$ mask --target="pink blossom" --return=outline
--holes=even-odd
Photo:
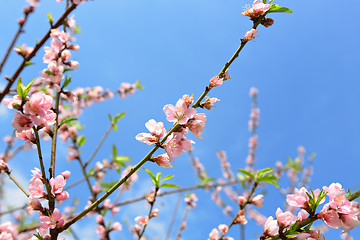
[[[250,203],[254,204],[256,207],[261,208],[262,208],[264,199],[263,200],[263,196],[264,195],[260,194],[254,197],[250,200]]]
[[[169,161],[170,161],[170,159],[168,155],[168,154],[165,153],[165,154],[160,155],[152,158],[152,160],[156,163],[161,167],[167,168],[171,168],[173,167]]]
[[[19,112],[15,112],[14,114],[14,118],[11,124],[15,129],[19,131],[28,130],[32,128],[33,126],[33,124],[31,118],[27,115],[23,114]]]
[[[30,206],[32,210],[41,210],[42,208],[42,206],[39,200],[37,200],[39,199],[33,196],[30,196],[28,201],[29,205]]]
[[[176,106],[174,106],[170,104],[164,106],[163,110],[165,113],[169,122],[177,122],[182,125],[186,124],[188,120],[194,117],[197,111],[193,108],[188,108],[184,100],[183,99],[179,99],[176,104]]]
[[[288,211],[284,212],[279,208],[278,208],[276,212],[277,222],[278,220],[279,225],[283,227],[287,227],[296,222],[297,218],[297,217],[292,214],[292,213]]]
[[[24,57],[28,57],[32,52],[33,51],[33,47],[29,47],[25,44],[22,44],[22,46],[19,46],[15,48],[14,49],[15,52]]]
[[[24,151],[28,151],[30,147],[30,143],[35,140],[34,132],[33,129],[28,129],[30,130],[16,131],[15,133],[17,138],[22,139],[20,140],[25,140],[24,149]]]
[[[274,236],[278,234],[279,229],[278,222],[276,219],[275,221],[271,215],[270,217],[268,217],[265,223],[264,227],[264,231],[266,235]]]
[[[186,126],[187,126],[190,131],[194,134],[194,136],[201,139],[202,138],[201,135],[205,126],[206,116],[204,113],[198,113],[200,114],[196,114],[193,118],[189,120]]]
[[[341,228],[343,227],[343,223],[340,218],[338,214],[335,210],[329,210],[328,208],[328,204],[325,204],[323,208],[319,215],[324,222],[330,227],[336,229]]]
[[[147,224],[149,220],[149,217],[147,216],[144,217],[138,216],[135,218],[136,223],[137,222],[142,226],[148,225]]]
[[[132,84],[124,82],[125,83],[121,83],[121,87],[119,88],[117,92],[118,92],[121,98],[124,98],[129,96],[133,94],[134,94],[136,87],[136,85],[134,84]]]
[[[309,215],[309,214],[306,210],[302,209],[298,214],[298,219],[301,221],[307,219],[307,218]]]
[[[19,110],[22,103],[22,100],[19,95],[16,95],[11,98],[13,99],[5,98],[3,101],[4,105],[8,107],[10,109],[15,109]]]
[[[191,140],[186,139],[184,135],[180,133],[176,132],[173,132],[167,139],[164,146],[167,153],[169,157],[170,161],[174,162],[173,157],[176,157],[182,155],[182,151],[191,151],[192,147],[192,144],[195,143]]]
[[[61,174],[65,179],[65,180],[69,179],[69,178],[71,174],[71,172],[67,170],[61,173]]]
[[[55,195],[61,193],[63,190],[64,185],[65,187],[66,182],[65,178],[61,175],[58,175],[55,179],[53,178],[49,179],[51,180],[49,181],[52,189],[51,188],[51,193]]]
[[[225,234],[228,230],[229,229],[227,225],[225,224],[220,224],[218,227],[218,229],[223,233],[221,234]]]
[[[203,103],[202,101],[201,106],[208,110],[210,110],[215,106],[214,103],[221,100],[218,100],[220,99],[214,98],[207,97],[207,98]]]
[[[271,5],[269,4],[264,4],[262,0],[255,0],[253,3],[252,7],[247,8],[244,12],[240,13],[244,16],[249,16],[251,20],[252,19],[259,18],[257,17],[261,16],[265,15],[268,10],[269,10]]]
[[[193,99],[194,95],[188,96],[190,95],[184,94],[186,95],[183,95],[182,99],[183,99],[187,107],[191,107],[189,106],[193,103]]]
[[[41,198],[45,197],[45,192],[42,180],[39,178],[37,178],[32,181],[30,181],[30,186],[28,188],[31,195],[36,198]]]
[[[2,170],[3,171],[8,172],[9,171],[7,163],[2,159],[0,159],[0,174]]]
[[[53,229],[57,227],[61,227],[64,223],[64,219],[62,219],[62,215],[59,209],[55,208],[52,214],[49,214],[49,216],[43,215],[39,210],[39,219],[41,223],[40,227],[44,229]]]
[[[24,106],[24,113],[29,115],[36,116],[45,117],[45,116],[49,110],[53,107],[53,99],[51,96],[47,95],[40,91],[40,92],[35,93],[30,97],[29,101],[26,102]]]
[[[214,77],[210,79],[210,83],[208,87],[210,89],[212,89],[214,87],[219,86],[223,84],[223,80],[225,79],[218,77],[220,76],[214,76]]]
[[[97,225],[96,229],[96,233],[101,237],[102,240],[106,235],[106,228],[102,225]]]
[[[158,217],[159,211],[157,208],[153,210],[151,214],[151,217]]]
[[[118,222],[114,222],[112,226],[112,230],[119,231],[123,230],[122,229],[122,225]]]
[[[255,34],[259,31],[255,29],[251,29],[250,31],[247,31],[243,39],[241,40],[244,42],[252,40],[256,38],[254,35]]]
[[[325,237],[319,232],[321,231],[313,231],[315,232],[306,233],[302,233],[294,235],[295,238],[293,239],[298,240],[325,240]]]
[[[219,231],[215,228],[214,227],[209,235],[209,236],[208,240],[218,240],[219,236]]]
[[[252,97],[256,97],[258,93],[258,89],[254,87],[252,87],[251,89],[250,87],[249,95]]]
[[[149,145],[153,144],[159,141],[161,137],[164,137],[166,133],[166,131],[162,122],[157,122],[153,119],[151,119],[145,124],[146,128],[150,131],[150,135],[149,133],[142,133],[138,134],[135,138],[139,141],[145,143]]]

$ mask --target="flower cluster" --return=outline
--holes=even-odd
[[[256,38],[257,37],[253,35],[255,34],[259,31],[255,29],[251,29],[250,31],[247,31],[243,39],[240,39],[244,42],[246,42],[252,40]]]
[[[276,212],[276,221],[271,217],[268,218],[265,224],[264,233],[261,239],[265,239],[271,236],[276,236],[279,234],[283,234],[285,230],[297,221],[302,221],[311,216],[316,219],[321,219],[330,227],[336,229],[340,228],[346,230],[350,230],[359,225],[360,225],[360,205],[356,202],[347,200],[346,192],[339,183],[333,183],[328,187],[323,187],[323,190],[316,189],[310,193],[304,188],[299,189],[295,189],[295,193],[287,195],[286,201],[290,205],[288,206],[297,207],[301,209],[296,217],[290,211],[283,212],[279,207]],[[309,230],[311,231],[293,235],[295,239],[324,240],[324,236],[318,231]],[[315,215],[314,208],[325,201],[323,193],[324,190],[329,198],[329,202],[325,204],[320,212]]]
[[[199,113],[192,107],[190,107],[193,102],[193,96],[185,95],[180,99],[178,100],[175,106],[170,104],[164,106],[163,110],[166,115],[167,120],[170,122],[177,123],[177,128],[169,135],[164,143],[160,145],[161,139],[165,137],[167,133],[162,122],[157,122],[153,119],[149,120],[145,125],[150,133],[139,133],[135,138],[139,141],[149,145],[158,144],[165,149],[166,153],[152,158],[152,161],[157,163],[160,166],[169,168],[173,166],[169,162],[174,162],[173,158],[182,155],[182,151],[192,151],[192,146],[195,142],[186,138],[185,136],[188,132],[189,129],[195,137],[202,138],[201,136],[207,119],[205,113]],[[214,99],[205,101],[201,106],[211,109],[212,105],[219,99],[214,98]]]
[[[250,17],[251,20],[253,20],[261,16],[265,15],[268,10],[269,10],[271,6],[270,4],[266,4],[261,0],[254,0],[253,4],[252,6],[247,8],[244,12],[240,13],[244,16],[246,16]]]
[[[40,91],[33,94],[24,103],[19,95],[15,95],[12,99],[4,99],[4,104],[10,109],[16,109],[20,111],[13,114],[15,118],[14,118],[12,122],[12,126],[16,129],[16,136],[20,139],[25,140],[25,144],[24,149],[26,151],[28,150],[31,142],[35,140],[33,128],[35,125],[39,129],[46,131],[49,129],[49,126],[55,123],[56,114],[52,111],[53,103],[53,98],[45,93]]]
[[[14,51],[21,56],[25,58],[29,56],[33,50],[33,47],[29,47],[25,44],[20,45],[22,46],[16,46],[18,47],[14,48]]]
[[[209,236],[208,240],[218,240],[221,234],[226,234],[229,228],[228,226],[224,224],[220,224],[218,227],[218,229],[214,228],[212,230],[209,235]],[[234,240],[234,238],[230,237],[225,237],[222,239],[227,240]]]
[[[231,79],[230,75],[228,74],[228,70],[226,70],[224,74],[222,76],[218,76],[218,75],[213,77],[213,78],[210,79],[210,82],[208,86],[208,89],[212,89],[214,87],[219,86],[223,84],[223,81]]]

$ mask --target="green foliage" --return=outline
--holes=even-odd
[[[35,77],[25,88],[21,80],[21,78],[20,76],[17,82],[17,85],[16,90],[18,94],[22,100],[22,102],[25,102],[28,94],[30,90],[30,88],[33,83],[35,79]]]
[[[161,184],[161,183],[170,179],[174,177],[174,175],[170,175],[166,176],[165,177],[161,179],[161,172],[157,173],[156,176],[150,171],[152,170],[146,169],[144,167],[144,169],[150,177],[152,181],[156,188],[165,188],[163,187],[170,188],[180,188],[177,185],[169,183],[165,183]]]
[[[34,65],[35,63],[28,61],[26,61],[24,65],[25,67],[30,65]]]
[[[136,89],[141,90],[145,88],[141,85],[141,81],[139,80],[138,79],[135,83],[135,85]]]
[[[118,156],[117,153],[117,149],[115,145],[113,145],[112,148],[112,160],[116,163],[117,167],[116,168],[117,172],[121,173],[120,172],[121,170],[121,166],[125,167],[128,165],[125,162],[131,161],[131,158],[127,156]]]
[[[77,142],[78,147],[80,147],[84,145],[87,139],[85,136],[82,135],[78,137],[76,142]]]
[[[251,179],[258,183],[262,182],[266,182],[273,185],[278,188],[279,188],[279,186],[277,182],[279,179],[271,173],[273,172],[273,168],[267,168],[260,170],[254,174],[250,172],[243,169],[238,169],[238,171],[239,171],[250,178]],[[244,187],[244,182],[246,179],[238,175],[239,180],[240,179]]]
[[[268,13],[281,12],[288,13],[292,13],[292,11],[288,8],[279,6],[275,4],[273,4],[267,12]]]
[[[72,78],[70,75],[69,79],[66,75],[66,77],[63,84],[61,88],[62,90],[66,87],[71,83]]]
[[[59,127],[65,124],[68,124],[69,123],[77,120],[77,118],[68,117],[68,118],[63,119],[61,122]]]
[[[117,129],[117,125],[116,125],[119,121],[122,118],[127,114],[124,112],[122,113],[120,113],[116,115],[113,117],[112,115],[108,114],[108,116],[113,127],[113,130],[116,131]]]

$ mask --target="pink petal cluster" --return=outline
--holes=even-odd
[[[44,229],[53,229],[57,227],[61,227],[64,223],[64,219],[62,219],[62,215],[59,209],[55,208],[53,212],[54,213],[49,213],[47,217],[47,215],[43,215],[39,210],[39,219],[41,224],[40,227]]]
[[[20,45],[22,46],[16,46],[18,47],[14,48],[14,51],[21,56],[25,58],[29,56],[33,50],[33,47],[29,47],[25,44]]]
[[[168,155],[171,162],[174,162],[173,157],[177,157],[182,155],[182,151],[190,151],[192,150],[192,146],[195,142],[191,141],[193,140],[186,139],[185,135],[179,132],[173,132],[167,139],[164,145],[165,150]]]
[[[287,203],[291,206],[296,207],[307,210],[311,211],[311,206],[309,206],[309,198],[307,194],[309,194],[309,192],[303,187],[299,189],[295,188],[295,193],[293,194],[288,194],[286,198]],[[315,193],[316,200],[320,192],[320,189],[317,189],[313,192]],[[325,200],[326,199],[322,199],[320,203],[320,204],[324,202]]]
[[[18,232],[16,229],[16,227],[12,222],[8,221],[4,222],[5,223],[0,224],[0,239],[3,240],[11,240],[16,239]]]
[[[197,196],[193,193],[185,197],[184,201],[185,201],[190,208],[195,208],[196,204],[196,203],[198,200]]]
[[[276,212],[276,216],[278,224],[283,228],[285,228],[296,222],[297,218],[297,217],[292,214],[292,213],[288,211],[284,212],[279,208],[278,208]]]
[[[56,114],[51,110],[53,106],[53,98],[43,92],[37,92],[32,94],[28,100],[24,104],[22,108],[22,112],[18,112],[14,113],[14,118],[12,122],[12,126],[16,129],[16,137],[25,141],[24,149],[26,152],[29,148],[31,142],[35,140],[34,133],[32,128],[35,124],[39,128],[47,128],[51,125],[55,123]],[[17,95],[11,99],[5,99],[4,102],[10,109],[15,108],[20,110],[22,103],[20,97]]]
[[[229,76],[227,69],[226,72],[221,77],[219,76],[214,76],[214,77],[210,79],[210,82],[208,86],[208,89],[212,89],[214,87],[219,86],[223,84],[223,81],[231,79],[230,74]]]
[[[51,178],[50,180],[51,192],[55,198],[59,201],[63,201],[69,198],[69,196],[68,192],[64,191],[63,189],[66,183],[66,181],[70,176],[70,171],[66,171],[64,172],[56,177],[57,178]]]
[[[170,104],[164,106],[163,110],[165,113],[169,122],[177,122],[182,125],[186,124],[188,120],[194,117],[197,111],[193,108],[189,108],[186,103],[183,99],[179,99],[176,104],[176,106],[174,106]]]
[[[34,169],[36,170],[31,170],[32,174],[33,172],[32,178],[29,183],[29,185],[28,189],[32,197],[36,198],[37,199],[43,198],[45,197],[45,193],[43,179],[40,170],[37,168]]]
[[[144,217],[138,216],[135,218],[136,223],[137,222],[142,226],[148,225],[147,224],[149,220],[149,217],[147,216]]]
[[[252,20],[257,18],[266,14],[266,12],[270,9],[271,5],[269,4],[264,4],[262,0],[254,0],[254,1],[252,6],[247,8],[244,12],[240,13],[244,16],[249,16]]]
[[[156,163],[161,167],[167,168],[171,168],[173,167],[170,162],[170,158],[169,158],[168,154],[165,153],[155,157],[152,157],[152,160]]]
[[[122,82],[124,83],[121,83],[121,86],[117,91],[119,94],[121,98],[125,98],[134,94],[136,89],[137,89],[136,84],[131,84],[126,82]]]
[[[340,183],[333,183],[328,187],[323,188],[327,193],[329,197],[329,203],[325,204],[323,208],[320,212],[319,215],[321,218],[329,227],[337,229],[337,228],[341,228],[345,230],[350,230],[359,225],[360,225],[360,208],[358,203],[354,201],[348,201],[346,197],[346,191],[342,187]]]
[[[150,135],[149,133],[140,133],[134,138],[139,141],[145,143],[149,145],[155,144],[155,143],[159,142],[160,138],[164,137],[166,135],[166,131],[162,122],[157,122],[153,119],[151,119],[145,124],[146,128],[150,131]]]
[[[0,159],[0,174],[2,171],[6,172],[10,171],[9,170],[7,163],[2,159]]]
[[[273,236],[277,235],[279,231],[279,227],[278,222],[276,219],[275,221],[271,215],[266,221],[264,227],[264,235],[267,236]]]
[[[214,103],[221,100],[218,100],[220,99],[207,97],[205,101],[201,103],[201,106],[206,109],[209,110],[210,110],[215,106]]]
[[[319,232],[321,231],[312,231],[314,232],[307,233],[303,233],[295,235],[294,236],[295,238],[293,239],[298,240],[325,240],[325,239],[324,235]]]
[[[259,31],[255,29],[251,29],[250,31],[247,31],[243,39],[241,40],[244,42],[246,42],[252,40],[256,38],[257,37],[253,35],[255,34]]]

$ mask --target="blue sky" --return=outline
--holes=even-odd
[[[272,14],[275,24],[269,28],[259,27],[258,38],[248,43],[229,71],[232,78],[222,86],[214,89],[209,95],[221,99],[214,110],[207,112],[208,120],[201,140],[193,138],[196,142],[194,154],[199,157],[211,176],[220,177],[221,173],[215,153],[218,149],[226,151],[234,171],[244,166],[247,153],[248,129],[247,124],[251,103],[248,93],[251,86],[259,89],[260,126],[258,130],[259,141],[256,168],[272,167],[279,160],[284,162],[287,156],[295,157],[297,146],[302,145],[310,152],[316,152],[315,169],[310,186],[316,188],[336,182],[342,183],[343,187],[355,190],[360,189],[360,183],[357,178],[360,158],[360,114],[358,104],[360,100],[360,86],[359,77],[360,61],[359,32],[356,27],[360,2],[353,0],[341,6],[339,1],[274,1],[293,10],[294,14]],[[137,133],[146,131],[144,124],[152,118],[158,121],[166,121],[162,108],[166,104],[174,104],[184,94],[200,95],[211,77],[217,74],[236,49],[245,32],[251,28],[250,20],[240,15],[244,6],[250,2],[230,0],[182,0],[143,0],[125,1],[110,0],[85,2],[75,10],[75,17],[83,32],[76,37],[81,50],[73,54],[73,58],[80,62],[79,70],[73,73],[72,88],[101,85],[106,88],[117,89],[121,82],[134,82],[140,78],[145,89],[124,100],[117,97],[110,101],[98,104],[86,111],[80,121],[85,125],[84,133],[89,137],[84,150],[84,159],[90,156],[100,137],[107,130],[107,113],[127,112],[127,116],[121,120],[118,131],[111,134],[96,160],[107,158],[111,155],[111,145],[116,143],[119,153],[132,157],[134,164],[150,150],[148,146],[134,140]],[[199,191],[199,207],[189,214],[188,228],[183,233],[183,239],[206,239],[211,229],[221,223],[229,223],[231,219],[223,217],[221,210],[209,200],[210,194]],[[51,1],[43,1],[26,26],[26,34],[22,35],[18,43],[31,45],[47,31],[46,12],[51,12],[55,19],[60,15],[64,5]],[[23,0],[3,1],[0,11],[1,24],[0,53],[1,57],[15,31],[17,19],[24,4]],[[192,186],[195,181],[187,154],[175,160],[174,168],[165,171],[151,165],[145,166],[153,170],[175,175],[173,182],[181,186]],[[176,195],[168,198],[162,198],[159,204],[161,218],[149,224],[149,236],[159,235],[161,239],[166,231],[172,204],[176,202]],[[36,156],[31,154],[33,162],[29,163],[28,155],[22,154],[13,163],[25,180],[31,178],[29,169],[36,165]],[[60,144],[58,154],[58,171],[71,168],[74,180],[82,178],[76,164],[65,161],[66,146]],[[268,203],[263,208],[265,215],[274,215],[276,208],[282,206],[280,194],[270,193],[265,199]],[[21,77],[30,81],[45,67],[41,60],[43,52],[39,51],[36,58],[36,65],[26,68]],[[118,215],[119,219],[129,218],[131,223],[135,215],[143,215],[148,211],[140,205],[122,208]],[[127,197],[142,195],[152,186],[142,171],[141,180],[135,187],[136,191]],[[12,116],[12,112],[3,112],[0,119],[2,135],[10,133],[9,126]],[[11,75],[21,60],[13,53],[1,76]],[[247,239],[255,239],[262,229],[253,227],[254,222],[248,224]],[[339,239],[337,231],[331,231],[327,239]],[[275,187],[269,186],[267,190],[274,193]],[[235,230],[230,235],[236,237],[239,231]],[[354,234],[355,240],[360,231],[356,230]],[[27,161],[28,167],[20,167]],[[81,226],[90,224],[87,220]],[[124,230],[124,238],[129,239]]]

